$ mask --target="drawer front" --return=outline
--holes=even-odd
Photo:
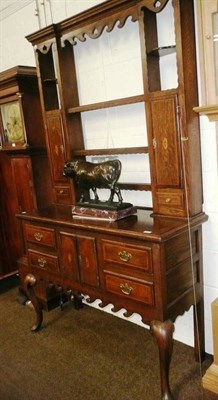
[[[106,265],[110,264],[114,264],[114,265],[118,264],[125,265],[138,268],[136,269],[141,269],[146,272],[151,273],[152,271],[152,266],[151,249],[140,246],[127,245],[123,243],[116,243],[104,240],[106,241],[102,241],[102,247],[103,261]]]
[[[176,207],[174,206],[183,207],[184,205],[184,200],[183,193],[181,192],[158,192],[157,195],[157,199],[158,205],[166,205]]]
[[[153,306],[154,304],[154,290],[153,283],[139,283],[130,279],[128,279],[112,275],[106,274],[105,278],[106,286],[107,291],[121,296]]]
[[[56,187],[54,188],[55,196],[55,202],[58,204],[64,204],[68,205],[72,204],[72,199],[70,189],[70,187]]]
[[[95,287],[99,287],[99,280],[98,269],[96,249],[95,239],[91,237],[79,236],[77,238],[77,245],[79,256],[80,277],[82,283]]]
[[[53,273],[57,273],[59,272],[59,268],[58,259],[56,256],[50,256],[43,254],[45,253],[41,253],[30,251],[28,252],[29,260],[29,261],[31,268],[36,268],[40,270],[45,270]]]
[[[39,226],[39,227],[32,225],[25,225],[25,235],[27,242],[30,242],[46,246],[50,248],[55,249],[56,248],[55,239],[55,233],[53,229],[47,229]]]

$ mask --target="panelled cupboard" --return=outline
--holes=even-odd
[[[32,329],[37,330],[41,325],[43,316],[41,303],[35,294],[35,286],[41,282],[71,290],[73,294],[76,307],[80,308],[83,295],[88,295],[91,301],[100,298],[103,305],[113,303],[115,310],[125,307],[127,316],[136,311],[142,316],[143,321],[149,324],[159,346],[162,399],[173,399],[169,384],[169,370],[172,347],[173,321],[194,305],[195,315],[195,356],[199,359],[204,351],[204,331],[202,277],[202,224],[207,218],[202,211],[202,194],[199,126],[198,117],[192,109],[198,104],[195,51],[194,11],[192,0],[155,1],[149,0],[110,0],[61,22],[47,27],[26,37],[34,45],[41,100],[52,181],[53,204],[49,207],[34,212],[18,215],[24,237],[25,249],[22,259],[27,268],[25,272],[24,286],[36,310],[36,321]],[[80,190],[72,180],[67,180],[62,174],[64,162],[72,157],[82,159],[101,156],[142,155],[146,156],[150,166],[150,181],[139,183],[132,181],[119,182],[122,191],[140,193],[150,191],[152,200],[152,209],[144,202],[138,208],[137,214],[115,222],[71,218],[71,207],[79,200]],[[138,26],[138,37],[141,55],[142,91],[126,96],[86,102],[81,101],[81,83],[78,79],[78,72],[75,48],[79,41],[82,45],[86,38],[96,41],[104,34],[110,35],[117,25],[122,31],[129,19]],[[89,147],[85,138],[87,127],[84,120],[85,115],[115,108],[128,107],[139,103],[144,105],[147,129],[147,143],[130,147],[124,141],[123,146]],[[161,41],[160,24],[164,22],[167,14],[173,19],[172,39],[164,45]],[[164,76],[169,78],[168,68],[173,68],[174,84],[164,82]]]
[[[50,173],[48,167],[44,130],[40,105],[38,86],[36,73],[36,69],[32,67],[22,66],[16,66],[0,73],[0,183],[1,187],[0,194],[0,208],[1,212],[0,223],[0,280],[18,272],[17,269],[17,260],[22,254],[23,242],[18,228],[18,224],[15,215],[18,212],[23,213],[35,210],[51,202],[51,192]],[[43,178],[39,173],[42,167],[45,171]]]

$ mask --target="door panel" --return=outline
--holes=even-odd
[[[72,280],[77,281],[79,280],[78,263],[77,253],[76,246],[76,239],[75,235],[63,232],[59,233],[60,262],[60,266],[61,274],[65,277],[69,278]]]
[[[64,147],[62,129],[62,125],[60,111],[56,112],[46,113],[46,119],[48,136],[49,148],[50,158],[52,166],[52,170],[53,178],[55,183],[66,183],[66,178],[64,178],[62,173],[64,165],[65,160]]]
[[[159,98],[155,98],[151,103],[153,135],[154,160],[156,183],[157,187],[175,187],[179,188],[181,186],[180,157],[180,146],[177,119],[177,107],[178,103],[176,95],[172,95],[166,98],[161,97]]]
[[[77,238],[77,240],[79,257],[81,282],[92,286],[98,287],[99,285],[99,279],[98,274],[97,263],[96,250],[95,239],[90,237],[83,237],[81,236]]]

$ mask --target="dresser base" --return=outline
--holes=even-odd
[[[172,353],[173,347],[173,338],[174,324],[169,320],[164,322],[158,321],[152,321],[150,325],[150,330],[152,334],[155,338],[158,346],[159,351],[160,369],[161,390],[162,396],[162,400],[173,400],[173,395],[172,395],[169,383],[169,372]],[[25,278],[24,282],[24,286],[27,294],[31,301],[35,311],[35,322],[31,329],[33,332],[37,332],[40,328],[42,324],[43,320],[43,310],[41,305],[35,294],[34,289],[36,282],[36,278],[32,274],[28,274]],[[74,299],[76,308],[82,308],[82,296],[76,295],[75,294]]]

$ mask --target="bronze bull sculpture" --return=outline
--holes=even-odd
[[[105,162],[97,163],[98,164],[80,160],[71,160],[65,162],[63,171],[63,175],[67,177],[73,178],[78,186],[82,191],[92,189],[94,196],[95,201],[99,203],[99,198],[97,192],[97,188],[103,188],[110,189],[110,196],[108,202],[113,202],[114,197],[115,193],[117,195],[119,204],[123,203],[121,193],[119,188],[116,184],[120,176],[121,170],[121,162],[118,160],[110,160]],[[79,202],[84,202],[84,193],[82,192]]]

